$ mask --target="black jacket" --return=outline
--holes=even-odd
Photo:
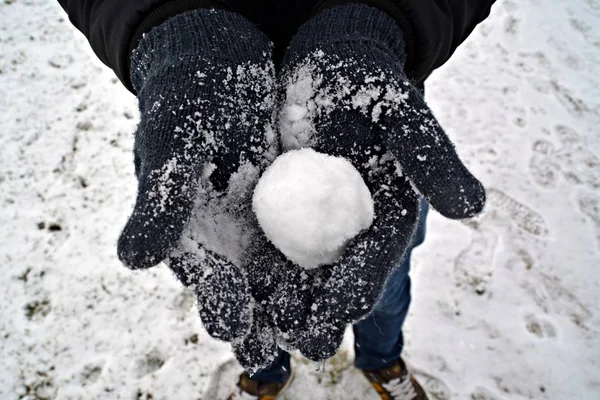
[[[405,35],[407,57],[406,74],[417,82],[424,80],[434,69],[445,63],[460,43],[464,41],[478,23],[487,17],[494,0],[59,0],[72,22],[88,39],[94,51],[103,62],[113,69],[119,78],[128,89],[132,90],[129,78],[129,56],[145,32],[176,14],[201,7],[220,7],[238,12],[253,22],[268,35],[275,44],[275,59],[279,59],[297,28],[314,14],[333,6],[350,2],[367,4],[381,9],[397,20]]]

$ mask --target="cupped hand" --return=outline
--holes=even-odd
[[[283,99],[279,122],[284,150],[307,147],[323,153],[346,158],[357,168],[372,193],[375,207],[375,218],[371,227],[353,239],[338,262],[331,266],[326,279],[310,280],[309,307],[297,308],[296,320],[301,321],[292,329],[285,327],[280,335],[289,346],[297,348],[310,359],[323,360],[334,355],[341,342],[346,324],[357,321],[369,314],[379,299],[389,275],[400,264],[410,245],[419,220],[419,197],[423,197],[443,216],[454,219],[470,218],[482,211],[485,201],[485,189],[459,159],[454,147],[418,91],[407,78],[403,70],[404,59],[402,33],[396,25],[387,25],[389,17],[377,10],[361,6],[345,6],[330,10],[314,18],[301,28],[288,49],[283,62],[281,81]],[[293,303],[291,299],[298,297],[294,291],[282,286],[277,296],[283,306]],[[364,24],[364,15],[366,11],[370,16],[370,24]],[[389,29],[372,29],[382,25]],[[335,30],[340,20],[345,22]]]

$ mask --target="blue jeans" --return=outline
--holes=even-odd
[[[404,260],[389,277],[382,296],[369,316],[353,325],[353,330],[355,338],[355,366],[360,369],[373,370],[384,368],[394,364],[400,356],[404,345],[402,327],[407,314],[411,299],[410,290],[411,284],[409,274],[412,249],[423,243],[426,231],[426,218],[428,211],[428,204],[424,199],[421,203],[421,212],[419,225],[415,234],[412,245]],[[252,378],[263,382],[286,382],[291,371],[290,354],[280,349],[279,354],[273,363],[252,375]]]

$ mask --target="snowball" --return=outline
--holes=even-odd
[[[346,159],[319,153],[311,149],[303,149],[288,152],[278,157],[264,173],[257,184],[253,197],[253,208],[259,223],[269,240],[290,260],[305,268],[315,268],[319,266],[336,262],[341,255],[347,242],[372,224],[374,216],[374,207],[371,194],[358,171]]]

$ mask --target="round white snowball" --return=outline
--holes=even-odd
[[[307,269],[333,263],[339,259],[347,242],[372,224],[374,216],[374,207],[371,194],[359,173],[350,162],[343,158],[326,155],[310,149],[303,149],[282,153],[264,173],[256,186],[253,197],[253,208],[261,227],[270,241],[290,260]]]

